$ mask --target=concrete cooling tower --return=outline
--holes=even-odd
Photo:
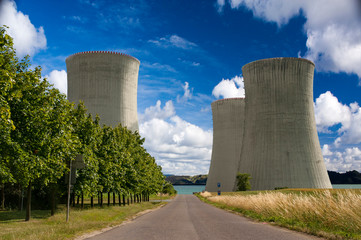
[[[243,142],[238,172],[249,173],[251,177],[251,190],[271,190],[277,187],[300,188],[332,188],[323,159],[317,133],[313,105],[313,84],[314,64],[310,61],[298,58],[275,58],[252,62],[242,67],[245,87],[245,125]]]
[[[232,98],[215,101],[211,104],[213,117],[213,137],[212,158],[209,172],[206,187],[206,191],[215,192],[218,190],[217,183],[221,183],[220,190],[223,192],[227,192],[234,191],[235,181],[242,143],[244,124],[244,112],[245,102],[244,98]]]
[[[92,115],[99,114],[101,123],[115,127],[120,123],[124,126],[133,131],[138,130],[137,101],[137,94],[138,74],[140,62],[136,58],[126,55],[114,52],[102,51],[93,51],[89,52],[82,52],[69,56],[66,60],[68,79],[68,100],[75,102],[82,100]]]

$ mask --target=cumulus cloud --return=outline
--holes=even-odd
[[[266,21],[276,23],[279,27],[288,23],[291,18],[301,14],[307,19],[304,27],[307,37],[306,45],[308,49],[304,57],[314,61],[318,70],[325,71],[353,73],[357,74],[361,79],[361,48],[361,19],[359,13],[359,6],[356,0],[345,1],[333,0],[275,0],[271,1],[261,0],[257,1],[247,0],[229,0],[230,6],[236,9],[241,7],[245,7],[252,11],[255,17],[263,19]],[[224,4],[220,1],[217,1],[217,9],[223,8]]]
[[[331,92],[327,91],[328,92],[322,94],[316,99],[314,108],[317,128],[319,132],[327,133],[331,133],[330,127],[340,125],[337,131],[340,136],[335,141],[335,145],[338,146],[342,143],[349,144],[357,144],[361,143],[361,109],[357,103],[352,103],[348,106],[341,103],[338,100]]]
[[[178,94],[177,98],[177,102],[185,102],[190,99],[192,98],[192,93],[193,89],[189,89],[189,84],[190,83],[186,82],[185,83],[182,87],[184,91],[184,93],[182,97],[181,98]]]
[[[155,157],[157,161],[162,167],[164,173],[174,174],[193,175],[208,172],[211,155],[212,141],[212,132],[209,130],[205,130],[182,119],[175,113],[172,101],[168,101],[162,109],[161,102],[157,100],[157,104],[146,109],[140,127],[140,133],[145,139],[145,147],[151,155]]]
[[[5,25],[9,26],[8,32],[11,37],[13,37],[14,47],[16,50],[18,57],[22,57],[28,54],[28,55],[32,56],[41,49],[46,49],[47,41],[45,36],[43,27],[36,28],[31,22],[28,15],[26,15],[20,11],[17,11],[17,7],[15,2],[11,0],[5,0],[0,2],[0,25]]]
[[[343,151],[331,151],[331,147],[329,145],[325,144],[322,149],[323,154],[325,163],[328,170],[340,172],[345,172],[353,169],[357,170],[361,170],[361,150],[357,147],[347,148]]]
[[[172,36],[163,37],[157,40],[151,40],[147,41],[158,46],[166,48],[171,47],[179,48],[187,50],[198,46],[196,44],[181,37],[177,35],[170,35]]]
[[[67,94],[67,74],[65,70],[57,71],[59,70],[53,70],[50,74],[45,76],[51,84],[53,84],[55,88],[58,88],[61,93]]]
[[[244,97],[245,95],[244,84],[243,77],[237,76],[236,76],[231,79],[222,79],[222,80],[219,84],[215,86],[211,94],[217,98],[220,98],[222,95],[224,99],[225,98]]]
[[[140,115],[140,122],[145,122],[154,119],[166,119],[170,117],[175,115],[175,111],[173,103],[171,100],[166,102],[165,106],[162,109],[161,106],[161,102],[162,101],[158,100],[155,106],[151,106],[147,108],[146,109],[144,113]]]
[[[346,105],[344,105],[338,101],[338,100],[330,91],[326,91],[328,92],[322,94],[316,99],[314,108],[315,110],[316,122],[317,128],[319,132],[329,132],[328,128],[333,126],[337,124],[341,124],[344,126],[349,126],[350,122],[351,114],[350,108]]]

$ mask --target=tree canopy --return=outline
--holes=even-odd
[[[157,165],[154,158],[148,154],[143,146],[144,140],[137,132],[133,132],[120,125],[116,127],[106,126],[100,126],[98,116],[91,116],[82,102],[75,104],[71,103],[41,75],[41,67],[31,68],[29,56],[21,60],[17,59],[12,39],[6,32],[6,27],[0,27],[0,154],[0,187],[4,188],[4,184],[16,184],[31,193],[32,185],[46,187],[50,184],[58,184],[64,181],[64,175],[70,171],[69,162],[74,160],[77,155],[82,155],[86,165],[84,169],[77,170],[76,181],[74,188],[77,194],[85,194],[92,197],[101,192],[114,192],[124,194],[147,194],[161,191],[165,179],[161,171],[161,167]],[[28,202],[32,196],[28,194]]]

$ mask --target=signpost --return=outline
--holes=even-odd
[[[85,167],[86,167],[86,165],[83,160],[83,156],[81,155],[77,155],[74,161],[70,161],[69,165],[69,169],[70,169],[69,175],[66,179],[68,183],[68,190],[67,207],[66,222],[70,221],[69,220],[70,206],[70,197],[72,185],[75,184],[76,178],[76,169],[81,169]]]

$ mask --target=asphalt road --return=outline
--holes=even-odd
[[[289,240],[298,239],[319,239],[315,237],[266,224],[258,223],[252,221],[245,218],[211,206],[202,202],[196,197],[192,195],[178,195],[175,199],[164,207],[144,215],[128,223],[88,239],[111,240],[119,239],[130,240],[188,240],[221,240],[250,239],[254,240],[261,239]]]

